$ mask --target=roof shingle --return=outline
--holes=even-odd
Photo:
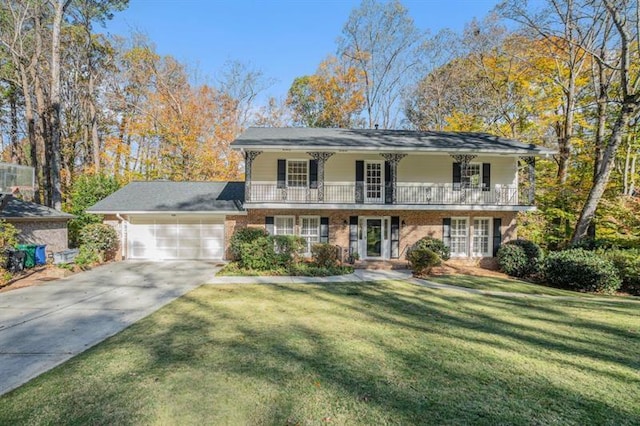
[[[89,208],[87,212],[104,214],[108,213],[143,212],[192,212],[243,211],[242,204],[244,200],[244,182],[183,182],[161,181],[132,182]]]
[[[398,130],[349,129],[327,128],[268,128],[250,127],[231,144],[234,149],[256,148],[269,149],[321,149],[334,150],[347,149],[359,151],[366,151],[370,150],[381,151],[466,152],[505,154],[546,155],[555,153],[550,148],[528,144],[484,133],[460,132],[445,132]]]

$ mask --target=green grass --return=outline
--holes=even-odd
[[[640,318],[637,304],[628,301],[523,299],[470,295],[452,291],[433,290],[400,282],[319,285],[203,286],[88,351],[0,399],[0,424],[335,424],[601,424],[622,425],[640,424]]]
[[[243,268],[239,266],[237,262],[230,262],[218,271],[217,276],[300,276],[321,277],[350,274],[354,272],[353,266],[344,265],[329,267],[320,267],[307,262],[300,262],[295,264],[288,268],[277,266],[269,270],[256,270]]]
[[[454,275],[430,276],[425,279],[437,283],[475,289],[527,294],[580,297],[589,297],[592,295],[561,289],[546,286],[542,284],[537,284],[510,278],[491,277],[464,275]]]

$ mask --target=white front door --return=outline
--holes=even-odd
[[[383,174],[383,162],[365,162],[365,203],[382,203],[384,199],[383,188],[384,177]]]

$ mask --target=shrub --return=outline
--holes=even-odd
[[[415,275],[425,275],[429,273],[433,267],[441,264],[441,259],[436,252],[427,248],[419,248],[412,250],[408,253],[407,257],[410,267]]]
[[[621,289],[631,294],[640,295],[640,249],[634,249],[632,250],[611,250],[600,253],[613,263],[617,270],[618,274],[622,281]]]
[[[322,277],[336,275],[341,275],[353,273],[353,268],[350,266],[343,266],[323,267],[302,262],[292,265],[288,272],[291,276],[301,276]]]
[[[15,246],[18,242],[17,236],[20,232],[13,224],[8,223],[4,220],[0,220],[0,265],[5,266],[7,262],[5,247],[9,246],[11,247]]]
[[[261,228],[242,228],[235,231],[230,241],[230,250],[234,258],[238,263],[241,268],[259,270],[263,270],[276,267],[277,261],[273,240],[267,232]]]
[[[408,249],[407,254],[407,260],[409,255],[413,250],[420,249],[428,249],[434,252],[443,260],[449,260],[450,256],[450,248],[445,245],[443,241],[428,236],[422,238],[415,243]]]
[[[265,229],[261,228],[240,228],[235,231],[230,240],[229,247],[231,253],[235,260],[239,260],[242,256],[243,252],[241,249],[241,244],[251,242],[257,239],[262,238],[270,236]]]
[[[80,239],[82,243],[82,246],[90,246],[96,249],[100,255],[106,259],[113,258],[118,247],[118,235],[114,228],[108,225],[100,223],[95,223],[84,226],[80,233]]]
[[[558,287],[562,287],[580,291],[604,293],[612,293],[620,288],[621,281],[612,262],[594,252],[587,251],[583,249],[570,249],[564,251],[551,253],[546,259],[544,264],[545,276],[549,284]]]
[[[628,238],[627,239],[619,238],[599,238],[595,239],[591,238],[583,238],[583,239],[574,244],[571,245],[571,248],[581,248],[587,250],[622,249],[640,249],[640,240],[636,238],[632,239]]]
[[[102,262],[102,257],[100,252],[95,246],[91,245],[81,245],[79,249],[78,255],[74,258],[74,263],[82,269],[86,269],[90,266],[94,264]]]
[[[272,237],[279,265],[286,267],[298,262],[300,257],[300,254],[305,244],[305,241],[302,237],[290,235],[278,235]]]
[[[69,240],[71,247],[77,247],[82,243],[81,236],[81,230],[87,225],[93,223],[101,223],[104,216],[86,213],[86,209],[90,207],[114,192],[119,189],[120,185],[116,178],[112,175],[96,174],[85,174],[77,177],[72,185],[69,203],[64,206],[66,211],[76,216],[74,219],[70,220],[68,225],[69,233]]]
[[[312,257],[314,264],[320,267],[326,268],[330,268],[338,266],[339,260],[339,250],[336,246],[326,243],[318,243],[312,245],[311,250]]]
[[[278,267],[278,258],[275,252],[272,237],[265,235],[261,237],[247,242],[238,243],[238,252],[236,256],[237,261],[241,267],[256,270],[266,270]]]
[[[542,249],[536,243],[522,239],[517,239],[506,243],[499,248],[497,255],[499,265],[501,270],[509,275],[523,278],[538,274],[541,270],[543,255]]]
[[[498,249],[497,256],[499,266],[501,271],[511,276],[520,277],[524,276],[522,272],[526,270],[528,261],[527,256],[524,250],[521,246],[510,244],[504,244]]]

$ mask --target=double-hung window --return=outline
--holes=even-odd
[[[473,250],[473,255],[478,257],[490,255],[490,219],[486,218],[474,218],[473,223],[473,242],[472,246]]]
[[[274,216],[274,235],[295,235],[294,224],[294,216]]]
[[[466,218],[451,218],[451,255],[456,256],[463,257],[468,255],[468,223]]]
[[[482,169],[480,163],[469,163],[466,168],[466,170],[462,170],[462,176],[461,176],[463,187],[468,188],[480,188],[482,185]]]
[[[307,217],[300,217],[300,236],[304,239],[306,244],[305,249],[305,253],[310,256],[312,245],[320,242],[320,218],[316,216],[311,216]]]
[[[293,188],[304,188],[308,187],[308,160],[287,160],[287,186]]]

